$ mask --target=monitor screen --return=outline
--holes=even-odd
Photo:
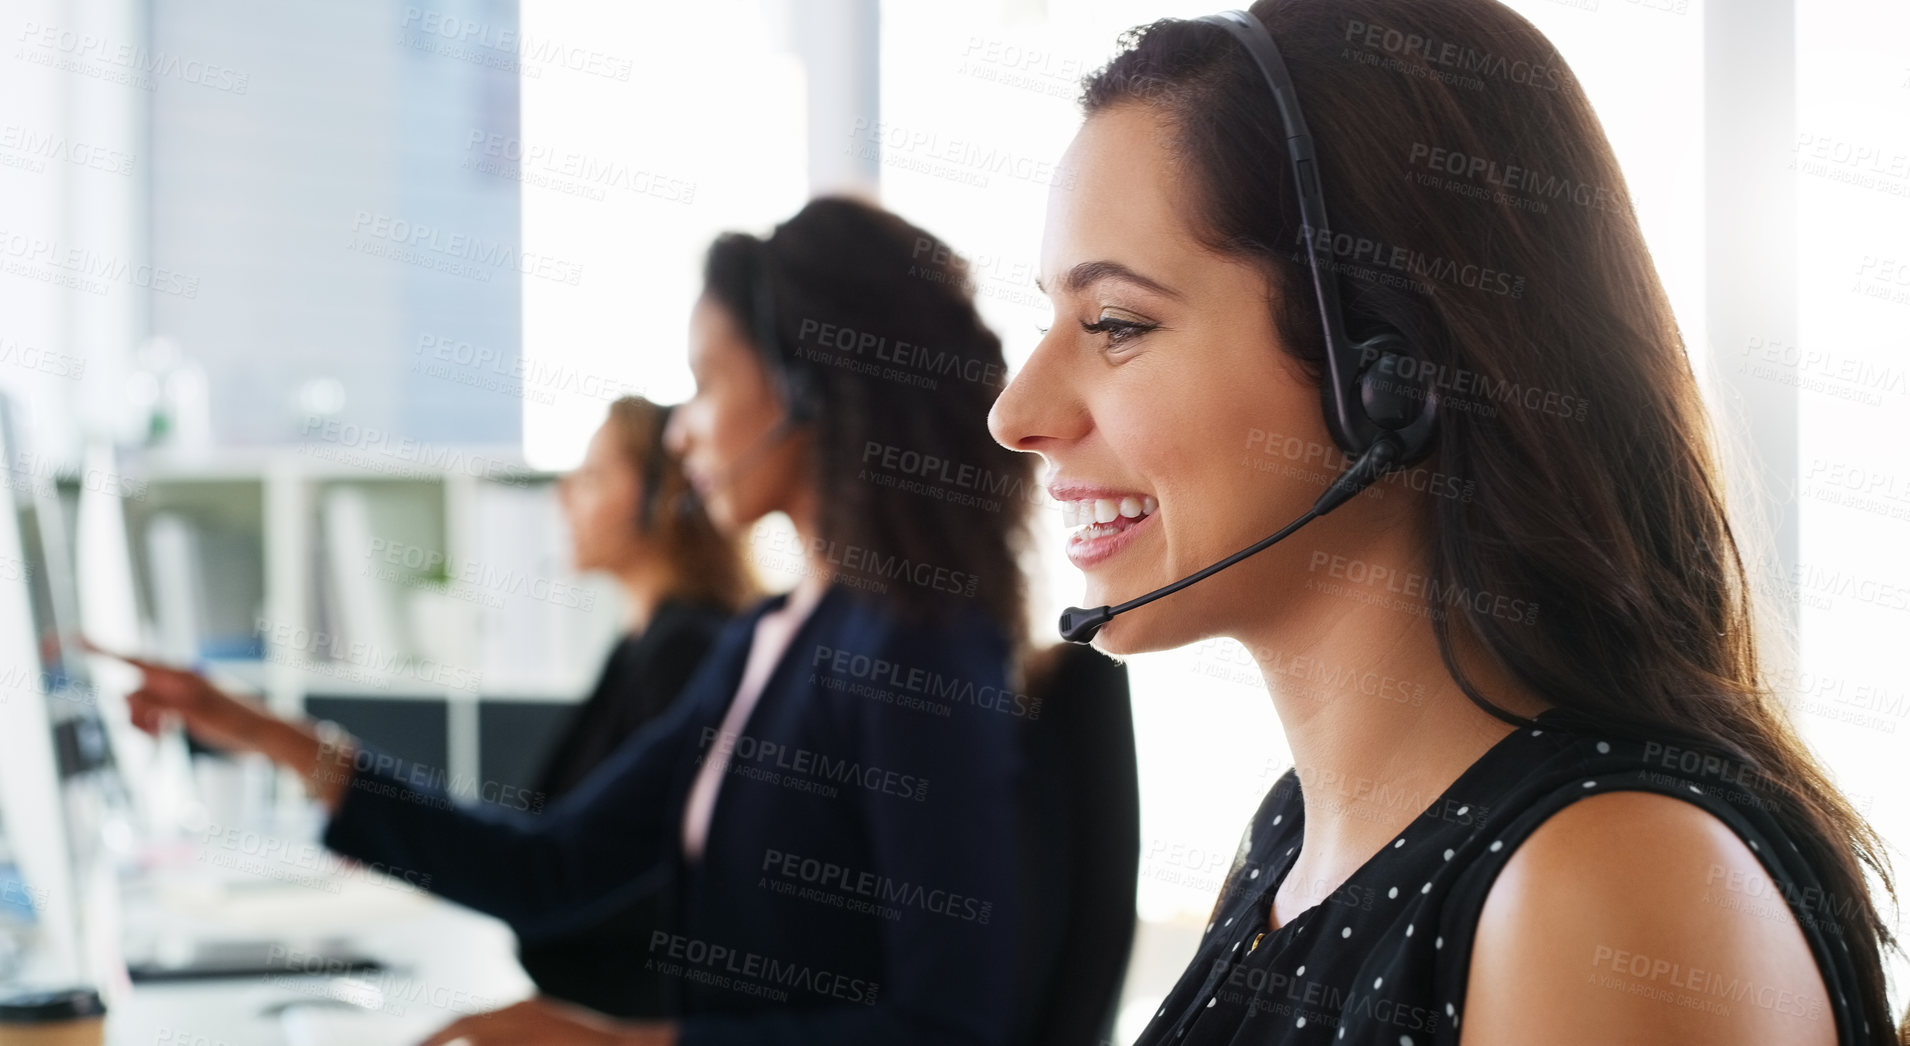
[[[0,822],[30,897],[43,951],[34,965],[58,972],[76,973],[80,962],[75,886],[54,731],[55,696],[71,693],[52,612],[53,588],[34,503],[32,459],[20,445],[10,404],[0,396],[0,462],[4,463],[4,483],[0,483]]]

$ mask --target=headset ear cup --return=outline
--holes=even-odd
[[[821,415],[821,397],[815,376],[806,371],[792,367],[787,370],[788,416],[790,425],[802,425],[816,420]]]
[[[1376,426],[1395,435],[1402,447],[1401,465],[1423,457],[1431,448],[1438,398],[1431,368],[1411,352],[1410,346],[1402,336],[1388,331],[1367,340],[1359,345],[1360,360],[1369,361],[1360,373],[1357,392],[1367,418]]]
[[[651,534],[655,526],[657,507],[666,470],[665,463],[669,451],[665,444],[665,435],[675,405],[665,405],[658,410],[651,442],[640,472],[641,491],[639,517],[639,533]]]
[[[677,509],[679,518],[688,518],[681,510],[689,492],[687,486],[665,502],[662,479],[660,474],[656,482],[646,487],[642,496],[640,533],[647,535],[654,535],[659,525],[661,512],[673,508]]]
[[[706,513],[700,496],[694,488],[686,485],[680,493],[673,499],[671,508],[679,524],[691,524],[696,522]]]
[[[1428,390],[1413,376],[1417,370],[1411,358],[1387,352],[1361,374],[1359,385],[1360,400],[1367,416],[1375,425],[1388,430],[1396,430],[1406,427],[1419,417],[1423,409]]]

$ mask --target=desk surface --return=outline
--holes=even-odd
[[[515,960],[513,935],[502,923],[369,873],[355,871],[297,882],[237,878],[220,881],[188,877],[151,884],[127,898],[123,919],[129,941],[176,935],[283,940],[296,954],[299,942],[338,937],[389,967],[374,973],[142,984],[114,1001],[108,1020],[109,1046],[409,1046],[458,1017],[507,1005],[531,994],[533,986]]]

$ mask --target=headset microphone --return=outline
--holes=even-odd
[[[1274,534],[1191,575],[1120,604],[1089,609],[1070,607],[1060,617],[1060,632],[1064,641],[1087,644],[1111,618],[1178,591],[1278,543],[1308,522],[1323,515],[1358,494],[1392,466],[1400,453],[1398,441],[1389,434],[1380,436],[1362,457],[1336,479],[1309,510]]]
[[[777,424],[755,440],[744,452],[709,485],[714,490],[728,487],[762,462],[766,454],[776,448],[782,441],[807,420],[801,412],[790,411]],[[704,497],[692,487],[686,487],[676,504],[677,511],[687,514]]]
[[[821,417],[824,397],[819,380],[809,371],[798,367],[783,349],[783,339],[778,322],[773,284],[774,254],[770,241],[751,238],[752,272],[750,278],[751,310],[749,339],[762,365],[775,385],[786,412],[780,421],[755,441],[710,485],[715,488],[727,487],[762,462],[764,456],[800,427]],[[679,503],[679,511],[687,511],[702,498],[692,487]]]
[[[1176,592],[1269,547],[1358,494],[1390,470],[1412,464],[1429,454],[1433,446],[1438,398],[1426,367],[1408,367],[1413,358],[1409,341],[1396,331],[1383,330],[1357,343],[1348,336],[1341,311],[1330,232],[1313,143],[1282,56],[1266,26],[1247,12],[1231,11],[1198,19],[1226,30],[1247,51],[1270,89],[1285,132],[1290,174],[1298,196],[1301,230],[1322,324],[1326,368],[1321,390],[1325,426],[1336,444],[1355,460],[1306,513],[1265,539],[1178,581],[1120,604],[1089,609],[1071,607],[1060,616],[1060,633],[1069,642],[1088,643],[1112,617]]]

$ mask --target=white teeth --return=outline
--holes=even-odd
[[[1117,498],[1087,499],[1063,501],[1060,506],[1063,526],[1075,532],[1076,537],[1083,540],[1092,540],[1119,532],[1123,528],[1112,525],[1119,519],[1138,520],[1154,513],[1158,508],[1158,502],[1154,497],[1128,495]]]

